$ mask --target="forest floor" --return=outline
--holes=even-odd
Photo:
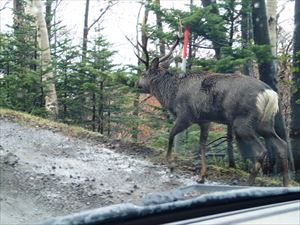
[[[164,153],[137,144],[127,143],[117,140],[110,140],[98,134],[86,131],[81,128],[64,125],[24,114],[0,109],[0,225],[20,224],[25,225],[34,223],[55,216],[60,216],[85,210],[125,202],[131,202],[137,204],[142,204],[144,194],[170,190],[182,186],[195,184],[196,176],[198,169],[198,163],[178,159],[174,161],[175,168],[172,172],[165,164],[163,159]],[[208,183],[244,185],[247,178],[247,173],[237,170],[208,166]],[[258,178],[256,185],[280,185],[280,180]]]

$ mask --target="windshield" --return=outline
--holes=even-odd
[[[299,187],[300,177],[300,17],[300,1],[280,0],[276,1],[248,0],[233,1],[195,0],[112,0],[102,1],[96,0],[2,0],[0,4],[0,182],[0,224],[32,224],[51,218],[122,203],[131,203],[146,208],[150,205],[185,200],[232,190],[242,191],[249,186],[266,187]],[[178,196],[173,194],[177,190],[190,190]],[[152,193],[164,193],[162,197],[152,198]]]

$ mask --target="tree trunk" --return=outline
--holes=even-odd
[[[96,95],[94,91],[92,94],[92,131],[94,132],[96,129]]]
[[[252,10],[253,32],[254,36],[254,40],[255,44],[262,45],[271,45],[270,39],[268,22],[265,1],[263,0],[255,0],[253,1]],[[267,59],[264,61],[259,65],[260,79],[266,83],[274,90],[278,93],[277,82],[277,77],[274,60],[270,59]],[[273,53],[271,51],[271,49],[269,53]]]
[[[100,94],[98,110],[98,126],[97,131],[102,134],[104,134],[104,81],[100,81],[100,85],[99,88],[100,92],[99,92]]]
[[[24,33],[25,17],[25,4],[24,0],[14,0],[13,3],[13,23],[14,35],[16,39],[19,43],[24,43],[28,35],[27,36],[25,31]],[[25,62],[22,62],[26,60],[24,60],[20,59],[20,67],[24,70],[26,69],[28,65],[27,66]],[[22,55],[22,58],[26,57],[27,59],[28,55]],[[32,66],[33,65],[28,66],[31,68]],[[16,48],[20,48],[19,46]],[[26,73],[25,70],[24,73]]]
[[[140,95],[138,91],[135,95],[135,98],[133,104],[134,107],[133,114],[134,117],[137,118],[139,117],[139,103]],[[135,142],[139,141],[138,140],[139,126],[139,122],[136,120],[134,123],[134,125],[132,129],[132,140]]]
[[[267,0],[267,16],[269,33],[271,48],[273,56],[276,56],[277,48],[277,0]]]
[[[63,120],[65,121],[67,117],[67,105],[66,101],[67,97],[67,93],[66,89],[67,85],[68,84],[66,71],[65,70],[64,81],[64,96],[63,111]]]
[[[163,32],[162,19],[160,14],[158,13],[156,13],[156,20],[157,28],[159,31],[159,33],[162,33]],[[164,56],[166,52],[165,51],[165,43],[164,39],[160,37],[159,40],[159,45],[160,55]],[[160,9],[160,0],[155,0],[155,2]]]
[[[57,118],[58,114],[58,105],[53,72],[49,68],[51,64],[51,60],[50,47],[48,33],[45,18],[43,12],[43,6],[41,0],[33,0],[33,5],[36,9],[34,10],[36,14],[36,20],[38,36],[38,43],[41,50],[41,59],[42,81],[44,84],[46,89],[45,93],[45,107],[51,118]]]
[[[250,0],[242,0],[241,19],[241,27],[242,47],[246,49],[253,39],[252,27],[251,12],[251,5]],[[243,66],[243,74],[253,77],[255,76],[253,69],[253,63],[250,61]]]
[[[191,63],[192,58],[196,57],[195,56],[195,54],[196,50],[195,52],[196,47],[192,47],[194,46],[195,39],[195,35],[192,34],[194,33],[190,33],[189,38],[189,47],[188,45],[189,49],[188,52],[187,69],[190,70],[191,70],[192,66],[192,61]],[[190,0],[190,8],[191,10],[194,4],[194,0]]]
[[[82,59],[81,58],[82,66],[84,66],[85,65],[87,56],[87,52],[88,36],[89,29],[88,28],[89,10],[89,6],[90,0],[86,0],[85,8],[84,21],[83,33],[82,46],[82,51],[81,55]],[[82,121],[86,121],[88,116],[85,111],[84,109],[90,98],[89,94],[87,91],[83,91],[81,90],[79,95],[80,107],[81,108],[79,113],[80,115],[80,120]],[[82,74],[82,79],[85,79],[86,74]]]
[[[228,125],[227,128],[227,151],[229,167],[234,168],[236,168],[235,161],[234,162],[233,146],[233,129],[231,125]]]
[[[253,28],[254,40],[255,44],[262,45],[271,45],[269,30],[269,26],[268,22],[266,5],[264,0],[254,0],[252,6],[252,14]],[[276,67],[276,62],[272,59],[267,59],[260,63],[259,66],[260,80],[261,80],[270,86],[274,91],[278,92],[277,82],[278,78]],[[275,118],[275,128],[276,132],[279,136],[282,139],[288,143],[288,140],[285,123],[282,115],[281,108],[281,102],[279,105],[280,109]],[[290,163],[293,164],[292,154],[289,152]],[[269,54],[272,55],[272,51],[271,48]],[[275,156],[277,154],[271,153]]]
[[[233,38],[235,29],[234,27],[235,21],[236,19],[234,15],[235,7],[235,1],[233,0],[231,0],[227,3],[229,4],[230,12],[229,19],[230,23],[229,36],[229,46],[232,47],[234,39],[233,41]]]
[[[45,19],[46,23],[49,36],[49,43],[51,38],[51,36],[50,38],[51,32],[51,24],[53,16],[52,11],[52,4],[54,0],[46,0],[46,12]]]
[[[292,151],[294,158],[295,171],[296,173],[295,179],[300,182],[300,106],[299,102],[300,96],[300,0],[295,0],[294,25],[295,23],[294,38],[293,63],[294,70],[292,77],[293,85],[297,88],[295,92],[292,92],[291,97],[291,116],[290,131],[290,135]],[[298,101],[298,104],[295,102]]]
[[[23,14],[24,16],[25,12],[24,0],[13,0],[13,8],[14,14],[13,21],[14,29],[16,30],[23,25],[23,21],[24,23],[22,16]]]
[[[90,0],[86,0],[85,12],[84,19],[84,23],[83,36],[82,53],[82,61],[83,63],[86,59],[87,50],[88,36],[89,29],[88,27],[89,11],[89,4]]]
[[[107,106],[108,110],[107,117],[107,136],[110,137],[111,137],[111,101],[109,97],[108,98],[108,102]]]
[[[253,38],[252,28],[251,11],[251,0],[242,0],[241,19],[241,32],[243,45],[248,44]]]

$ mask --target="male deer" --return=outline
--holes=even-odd
[[[205,155],[205,144],[207,139],[209,122],[216,122],[231,125],[235,134],[238,146],[243,157],[249,158],[255,163],[247,183],[252,186],[258,173],[261,168],[263,159],[267,151],[266,147],[259,141],[258,134],[264,138],[267,147],[276,152],[282,166],[283,182],[284,187],[288,185],[288,173],[287,144],[275,133],[274,126],[274,118],[279,109],[278,104],[278,94],[267,85],[261,81],[244,75],[210,73],[206,72],[190,74],[180,78],[161,66],[160,68],[160,63],[168,58],[172,54],[170,53],[160,59],[155,57],[149,67],[140,77],[137,83],[137,87],[144,93],[149,93],[156,97],[163,107],[171,112],[176,118],[174,126],[171,131],[169,137],[168,151],[166,156],[169,161],[171,156],[174,137],[194,123],[198,124],[201,129],[200,140],[201,162],[201,169],[198,180],[199,182],[203,182],[206,174]],[[173,50],[178,43],[178,38],[172,49]]]

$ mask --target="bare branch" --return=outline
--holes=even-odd
[[[150,94],[144,99],[140,101],[143,102],[145,102],[152,97],[154,96]]]
[[[61,5],[62,1],[63,0],[58,0],[60,1],[56,2],[56,4],[53,10],[55,13],[57,9],[60,5]]]
[[[276,20],[278,21],[281,14],[285,9],[287,7],[284,5],[282,5],[280,9],[279,8],[278,12],[276,16]]]
[[[147,49],[149,36],[146,31],[146,27],[148,20],[149,12],[149,8],[145,7],[145,10],[143,19],[141,25],[141,43],[140,43],[137,38],[137,43],[142,49],[145,56],[145,60],[143,60],[147,63],[144,63],[147,70],[149,67],[149,54]]]
[[[131,41],[129,37],[125,35],[125,37],[134,48],[138,50],[138,52],[137,54],[134,50],[134,53],[139,60],[144,64],[147,65],[147,59],[146,61],[140,57],[138,53],[139,53],[139,47],[137,46],[141,46],[143,50],[143,46],[138,42],[138,45],[136,45]],[[149,60],[149,55],[148,57],[148,62]]]
[[[148,64],[150,63],[148,63],[143,59],[135,52],[134,53],[139,60],[146,66],[149,66]],[[149,67],[145,67],[147,68]]]
[[[143,9],[143,5],[142,3],[139,9],[137,18],[136,27],[136,40],[138,40],[138,36],[139,32],[138,28],[139,26],[139,21],[141,13],[142,7]]]
[[[211,50],[215,49],[213,47],[203,46],[195,44],[189,44],[190,46],[204,49],[213,49]]]
[[[134,44],[127,35],[124,35],[125,37],[130,43],[134,48],[138,49],[137,45]]]
[[[144,63],[147,69],[149,66],[149,54],[147,49],[147,45],[148,39],[147,37],[146,40],[145,45],[142,44],[138,41],[137,41],[139,46],[141,47],[145,55],[146,59],[144,61],[146,62]]]
[[[171,55],[178,44],[179,44],[180,39],[177,35],[177,38],[175,42],[171,48],[168,54],[164,56],[159,59],[159,62],[162,62],[168,59]]]
[[[139,36],[139,31],[138,29],[139,25],[139,21],[141,13],[143,6],[143,4],[141,4],[139,9],[137,18],[136,27],[136,41],[138,42]],[[135,46],[137,50],[138,59],[141,61],[140,56],[140,51],[138,43],[137,42],[136,46]]]
[[[9,1],[6,1],[2,8],[0,8],[0,12],[5,9],[6,9],[8,4],[9,4]]]
[[[100,20],[109,9],[118,3],[119,2],[112,2],[108,4],[104,10],[102,10],[102,12],[98,17],[98,18],[94,20],[94,21],[87,29],[88,31]]]
[[[294,38],[292,37],[289,41],[285,50],[285,53],[287,56],[292,47]]]

